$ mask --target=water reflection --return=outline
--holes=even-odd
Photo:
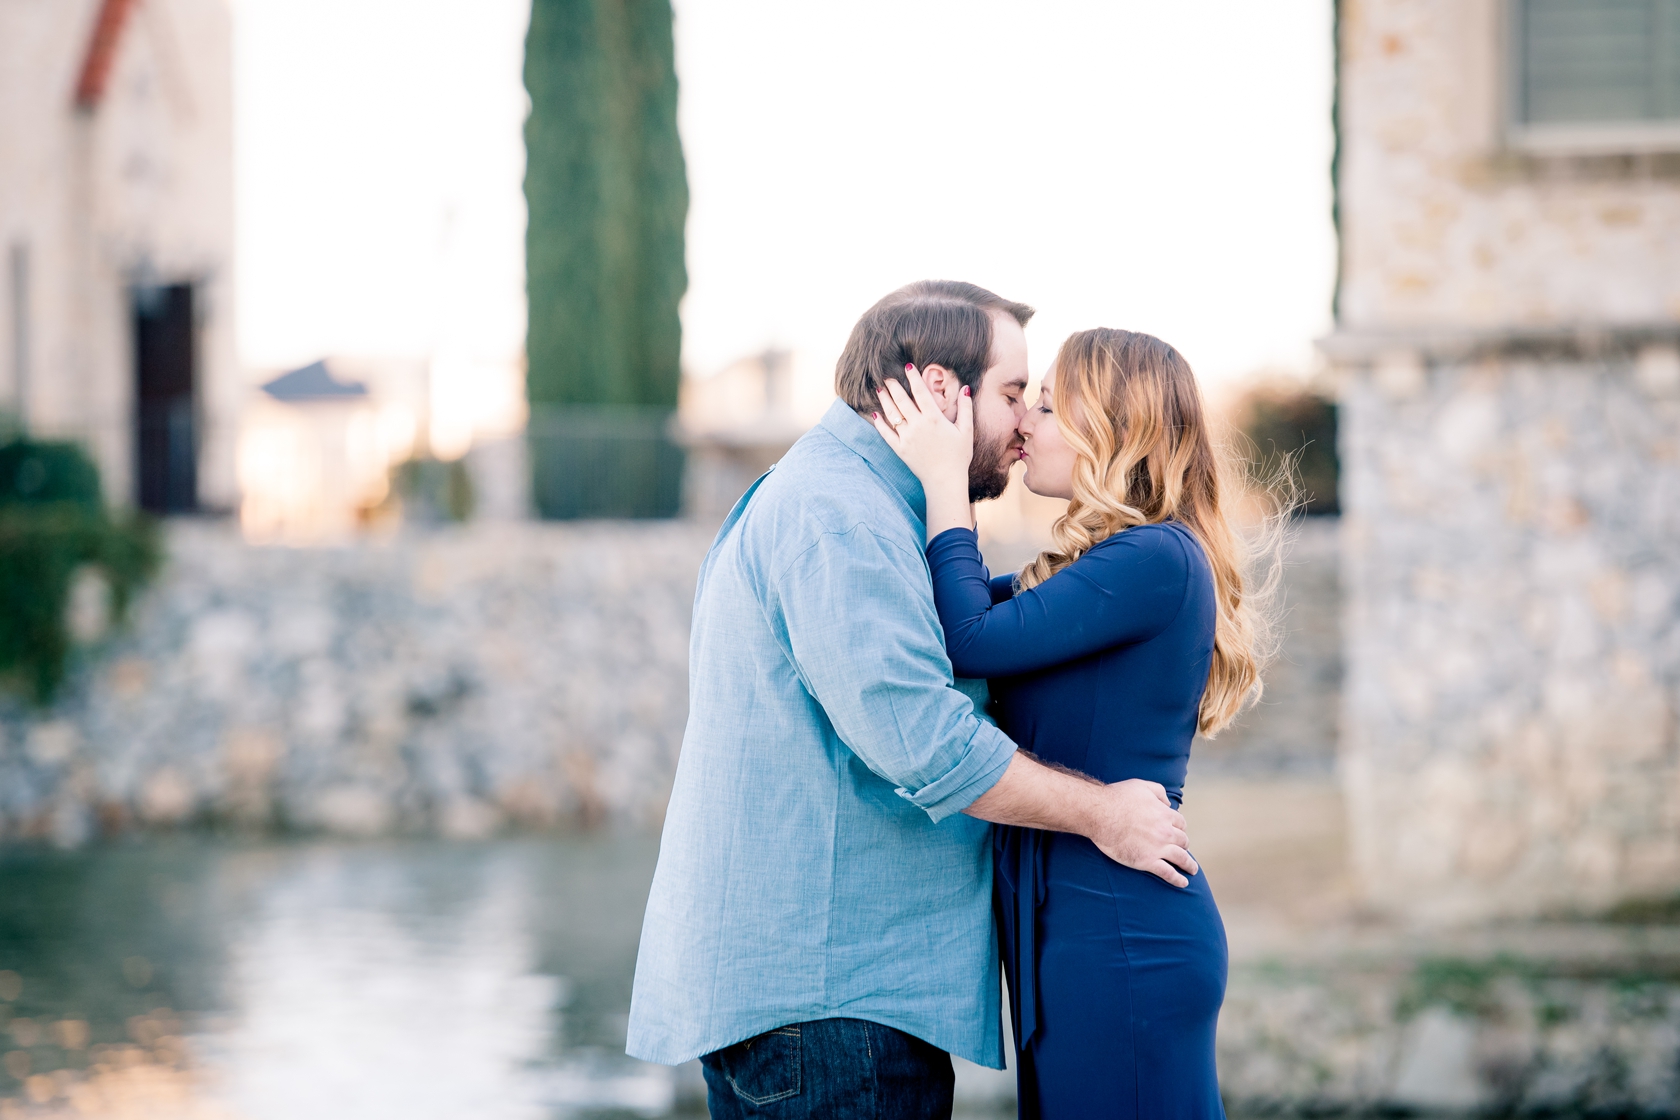
[[[676,1072],[622,1055],[637,937],[657,851],[652,837],[557,837],[476,844],[438,842],[239,844],[189,839],[69,853],[0,847],[0,1120],[430,1120],[595,1120],[704,1115],[703,1088],[694,1064]],[[1011,1116],[1012,1077],[958,1063],[958,1117]]]
[[[462,846],[422,843],[357,846],[306,845],[241,848],[190,842],[69,855],[14,849],[0,861],[0,1115],[160,1116],[295,1120],[300,1117],[480,1117],[667,1116],[693,1099],[692,1075],[633,1061],[621,1055],[635,941],[656,848],[650,839],[572,838]]]

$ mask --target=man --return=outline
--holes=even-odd
[[[952,416],[964,388],[973,394],[976,447],[970,487],[976,500],[1000,495],[1016,452],[1027,373],[1024,327],[1033,310],[966,283],[921,281],[888,295],[860,319],[837,366],[837,404],[733,509],[700,571],[692,626],[690,714],[642,935],[627,1044],[632,1055],[672,1065],[702,1055],[712,1117],[949,1117],[953,1053],[998,1069],[1002,1056],[988,821],[1082,833],[1113,858],[1181,885],[1194,870],[1182,821],[1152,782],[1104,785],[1036,763],[982,716],[984,682],[953,682],[925,563],[924,501],[919,483],[870,425],[878,388],[912,367]]]

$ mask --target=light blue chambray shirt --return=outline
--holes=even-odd
[[[921,485],[867,422],[838,401],[734,509],[701,567],[696,594],[690,654],[690,712],[640,943],[626,1048],[632,1056],[673,1065],[783,1025],[830,1017],[861,1018],[894,1027],[979,1064],[1001,1069],[998,957],[992,920],[990,826],[960,813],[1002,776],[1016,747],[982,716],[984,682],[953,682],[925,559],[924,499]]]

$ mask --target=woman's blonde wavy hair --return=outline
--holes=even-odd
[[[1099,327],[1076,333],[1063,342],[1054,363],[1053,403],[1061,434],[1076,454],[1069,507],[1052,527],[1053,546],[1027,565],[1018,576],[1022,590],[1044,582],[1100,541],[1132,527],[1174,520],[1193,533],[1213,569],[1217,608],[1213,658],[1198,717],[1198,731],[1209,737],[1226,726],[1264,689],[1260,673],[1275,651],[1273,612],[1281,566],[1278,560],[1291,503],[1274,499],[1257,532],[1244,536],[1232,523],[1230,512],[1235,500],[1254,497],[1240,468],[1212,440],[1200,392],[1188,363],[1172,346],[1148,334]]]

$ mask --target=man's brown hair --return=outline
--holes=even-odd
[[[856,411],[867,414],[879,409],[877,393],[891,378],[909,390],[904,368],[908,362],[920,370],[935,364],[948,369],[974,392],[990,362],[992,338],[991,311],[1008,314],[1024,327],[1034,314],[1034,308],[1003,298],[976,285],[959,281],[927,280],[906,285],[881,299],[858,320],[836,366],[836,394]]]

